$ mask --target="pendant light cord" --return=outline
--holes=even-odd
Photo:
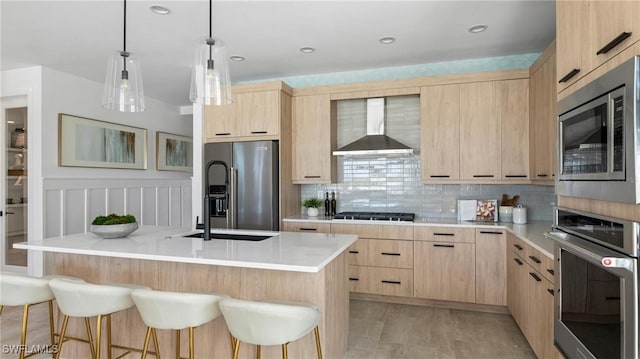
[[[126,10],[127,6],[127,2],[128,1],[124,0],[124,22],[123,41],[123,51],[126,52],[126,15],[127,11]]]
[[[212,35],[212,0],[210,0],[209,3],[209,23],[210,27],[209,28],[209,36],[211,39]]]

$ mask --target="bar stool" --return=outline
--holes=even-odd
[[[247,301],[231,298],[225,298],[220,301],[219,306],[231,335],[236,338],[233,347],[233,358],[237,359],[240,341],[257,345],[257,356],[260,357],[260,346],[265,345],[282,345],[282,358],[287,359],[287,347],[288,343],[299,339],[307,335],[313,328],[315,336],[318,359],[322,359],[322,355],[318,325],[321,318],[321,313],[315,305],[303,303],[291,303]]]
[[[107,342],[109,359],[112,351],[111,334],[111,314],[128,309],[134,306],[130,293],[136,288],[145,288],[141,286],[129,285],[101,285],[83,282],[79,282],[66,279],[54,278],[48,283],[54,295],[60,310],[64,315],[63,324],[60,336],[56,359],[60,357],[65,338],[69,317],[84,317],[88,340],[93,358],[100,359],[100,353],[102,322],[102,318],[106,315],[107,323]],[[89,324],[89,317],[97,316],[95,345]]]
[[[180,359],[180,330],[189,328],[189,358],[194,359],[194,340],[193,336],[194,328],[213,320],[221,314],[217,303],[226,296],[210,294],[163,291],[157,291],[149,289],[137,289],[132,292],[131,296],[144,322],[148,327],[144,343],[142,358],[145,359],[151,335],[153,335],[155,350],[159,355],[156,329],[170,329],[176,331],[176,358]]]
[[[19,358],[23,359],[34,354],[25,355],[27,330],[29,309],[32,305],[48,302],[49,310],[50,344],[53,348],[55,344],[55,339],[53,315],[53,305],[54,295],[50,289],[49,283],[52,278],[57,278],[63,276],[57,276],[35,277],[4,271],[0,273],[0,314],[5,306],[23,306],[23,315],[19,354]],[[69,277],[65,277],[72,280],[82,281],[80,279]]]

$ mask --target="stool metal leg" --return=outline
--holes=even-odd
[[[107,314],[107,341],[108,359],[112,359],[112,345],[111,326],[111,314]]]
[[[189,359],[194,359],[194,337],[193,332],[194,334],[194,329],[193,327],[189,327]]]
[[[233,354],[235,347],[235,339],[231,333],[230,334],[231,348],[231,352],[233,358]]]
[[[152,328],[152,334],[154,342],[154,347],[156,355],[155,355],[157,359],[161,358],[160,357],[159,347],[158,342],[156,330],[155,328]]]
[[[55,359],[59,359],[62,348],[64,341],[64,339],[66,332],[69,316],[65,315],[63,320],[63,324],[59,339],[58,349],[56,355],[55,354]]]
[[[95,346],[94,345],[93,336],[90,325],[89,318],[85,317],[84,320],[88,338],[88,340],[90,347],[92,355],[92,358],[96,358]]]
[[[284,343],[286,344],[282,344],[282,357],[283,359],[287,359],[288,357],[287,347],[288,343]]]
[[[101,351],[101,335],[102,319],[103,315],[99,315],[97,316],[96,337],[96,359],[100,359]]]
[[[152,328],[148,326],[143,347],[143,351],[142,354],[141,359],[145,359],[148,349],[149,342],[152,332]]]
[[[319,329],[317,325],[314,329],[316,344],[318,359],[322,359],[322,353],[320,341]]]
[[[27,329],[28,317],[28,313],[30,305],[28,304],[27,304],[23,306],[23,319],[21,336],[20,343],[19,358],[21,359],[25,359],[26,339]]]
[[[260,359],[261,357],[261,345],[257,345],[256,352],[256,359]]]
[[[0,305],[0,314],[1,314],[3,309],[3,305]]]
[[[235,338],[237,339],[234,339],[233,352],[233,359],[237,359],[238,358],[238,354],[240,343],[239,339]]]
[[[54,330],[55,332],[53,313],[53,300],[48,301],[50,331],[50,341],[52,349],[55,344],[55,337]]]
[[[176,330],[176,359],[180,359],[180,330]]]

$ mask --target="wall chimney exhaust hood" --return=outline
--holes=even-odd
[[[413,148],[407,146],[385,135],[384,119],[385,102],[385,98],[371,98],[367,100],[366,122],[367,135],[333,152],[333,155],[342,156],[365,155],[411,154],[414,153]]]

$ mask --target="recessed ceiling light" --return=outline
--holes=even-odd
[[[169,14],[170,10],[166,7],[159,5],[152,5],[151,7],[150,5],[150,10],[155,13],[161,15],[165,15]]]
[[[469,28],[468,31],[472,33],[479,33],[485,31],[488,27],[487,25],[481,24],[477,24],[479,25],[475,25]]]
[[[308,46],[306,46],[299,49],[302,53],[313,53],[315,50],[315,48]]]
[[[232,56],[229,58],[234,61],[241,62],[239,61],[244,61],[245,59],[245,57],[236,55]]]
[[[390,44],[395,42],[396,40],[396,38],[392,36],[383,36],[385,37],[381,37],[378,41],[383,44]]]

